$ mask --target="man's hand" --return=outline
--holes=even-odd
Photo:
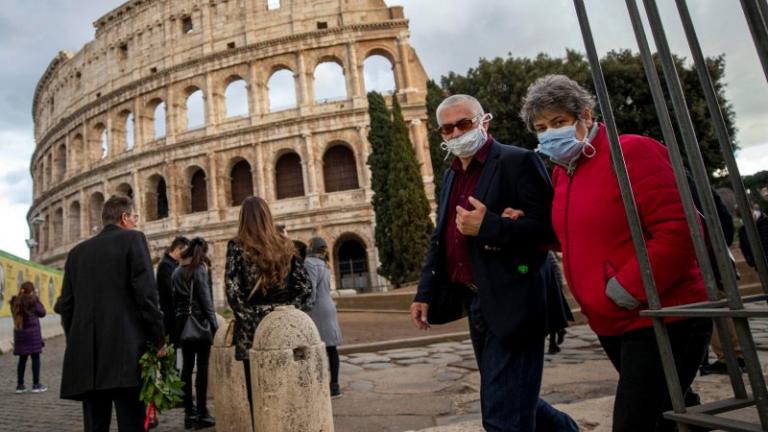
[[[474,210],[467,210],[458,205],[456,209],[457,211],[456,221],[457,227],[460,233],[466,236],[477,236],[479,232],[484,217],[487,210],[485,205],[473,197],[469,197],[469,202],[474,208]]]
[[[411,318],[412,322],[417,329],[423,330],[427,330],[431,327],[427,320],[427,312],[429,307],[428,303],[418,302],[413,302],[410,308]]]
[[[159,350],[157,354],[158,359],[159,358],[162,358],[166,356],[167,352],[167,348],[165,344],[163,344],[163,345]]]
[[[508,218],[514,220],[516,220],[521,217],[525,216],[525,213],[521,210],[514,209],[509,207],[508,207],[506,208],[505,208],[501,216],[501,217]]]

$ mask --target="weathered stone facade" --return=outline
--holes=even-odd
[[[147,235],[155,261],[175,235],[203,236],[211,243],[217,304],[223,303],[222,274],[226,242],[235,233],[241,199],[254,193],[270,201],[277,222],[286,225],[291,237],[305,242],[313,235],[325,236],[334,252],[336,286],[377,290],[387,284],[376,275],[377,255],[373,240],[370,173],[365,163],[370,151],[363,64],[367,58],[378,55],[388,58],[421,168],[427,196],[432,197],[432,176],[426,133],[426,74],[409,42],[408,24],[401,7],[388,8],[382,0],[131,0],[96,21],[96,37],[75,54],[62,51],[51,63],[36,88],[33,109],[36,144],[30,167],[34,182],[34,202],[27,216],[32,236],[38,243],[30,249],[32,260],[62,268],[68,249],[100,228],[100,206],[111,194],[122,193],[135,197],[141,228]],[[343,69],[346,97],[315,101],[315,67],[330,62]],[[271,77],[288,70],[294,81],[296,106],[278,108],[269,86]],[[228,117],[226,96],[231,83],[245,84],[247,114]],[[187,126],[188,104],[193,95],[202,95],[204,125],[193,128]]]

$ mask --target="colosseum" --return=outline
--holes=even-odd
[[[95,38],[76,53],[62,51],[53,59],[37,85],[33,106],[36,146],[30,165],[34,186],[34,200],[27,217],[31,233],[30,255],[33,260],[61,268],[71,246],[100,230],[100,209],[106,197],[119,192],[133,197],[155,262],[175,235],[203,236],[211,243],[216,302],[223,304],[223,264],[227,241],[235,234],[240,202],[247,196],[258,195],[270,201],[277,222],[286,225],[292,238],[305,242],[313,235],[325,236],[331,246],[336,287],[364,292],[384,290],[389,284],[375,273],[379,261],[374,243],[367,133],[368,64],[384,61],[409,125],[428,198],[432,196],[432,176],[426,129],[426,73],[409,42],[409,24],[402,7],[389,7],[381,0],[130,0],[97,20]],[[320,83],[336,79],[341,89],[332,95]]]

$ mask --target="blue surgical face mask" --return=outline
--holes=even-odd
[[[539,145],[536,151],[547,156],[554,162],[570,167],[582,154],[588,157],[594,156],[595,150],[586,137],[582,142],[576,138],[576,130],[575,126],[577,122],[572,125],[556,128],[551,128],[538,134]]]

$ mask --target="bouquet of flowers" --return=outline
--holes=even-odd
[[[156,418],[158,413],[174,407],[182,401],[183,391],[183,384],[176,368],[176,355],[173,346],[169,344],[166,337],[165,345],[166,349],[164,357],[158,357],[158,349],[150,344],[149,348],[139,360],[141,370],[142,386],[139,399],[147,405],[147,413],[145,419],[145,431],[149,429],[151,420]]]

